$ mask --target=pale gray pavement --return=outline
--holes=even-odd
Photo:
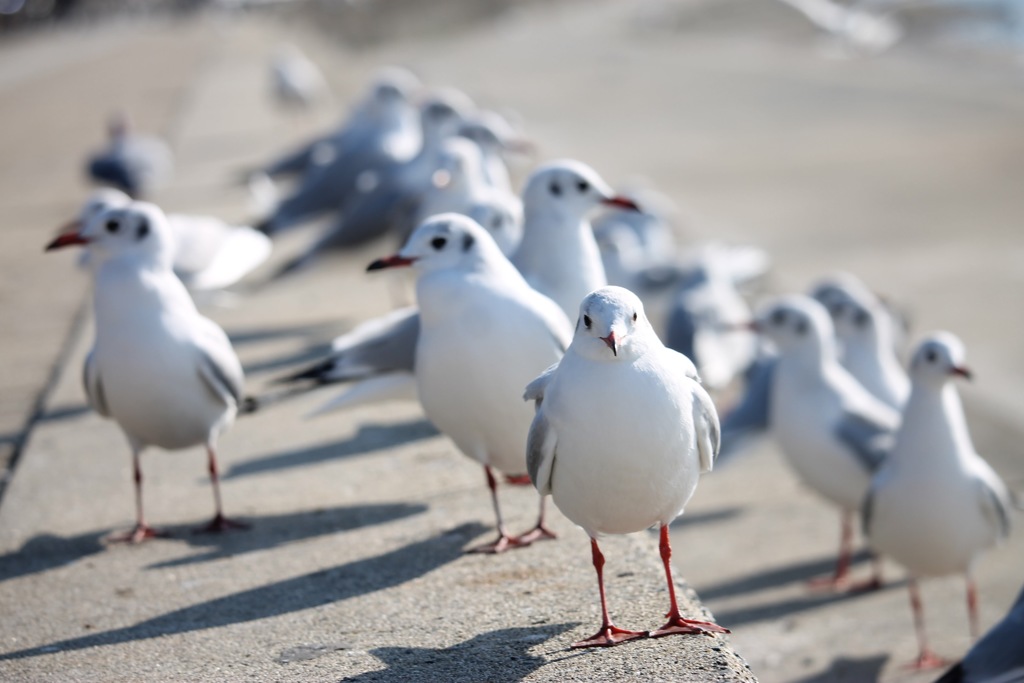
[[[380,63],[413,64],[429,83],[460,85],[482,102],[521,111],[545,157],[579,155],[613,182],[643,174],[699,218],[686,234],[754,242],[770,251],[779,267],[772,289],[802,288],[828,269],[848,268],[911,309],[916,332],[945,326],[963,337],[977,381],[967,394],[976,444],[1015,488],[1024,488],[1021,281],[1024,277],[1022,84],[1020,74],[1001,61],[907,48],[873,61],[823,58],[811,28],[787,11],[757,3],[721,2],[722,11],[696,10],[697,1],[532,6],[467,32],[348,51],[296,26],[268,22],[184,24],[133,35],[126,26],[91,34],[32,35],[0,47],[0,102],[5,159],[0,166],[4,322],[5,430],[14,438],[63,343],[86,281],[67,256],[41,254],[49,233],[82,197],[78,160],[98,142],[107,105],[127,104],[142,126],[171,136],[179,160],[177,181],[158,198],[169,208],[245,218],[245,197],[226,183],[235,167],[259,159],[335,116],[288,117],[266,106],[264,60],[283,33],[326,67],[340,102],[348,99]],[[223,442],[227,510],[254,521],[254,530],[216,539],[188,534],[212,508],[200,451],[149,454],[145,460],[150,518],[174,526],[179,538],[137,548],[103,547],[98,538],[131,522],[129,453],[114,425],[85,412],[77,372],[91,332],[79,333],[0,507],[0,635],[4,653],[50,645],[62,650],[0,663],[3,680],[476,680],[714,680],[739,660],[709,639],[675,639],[578,654],[564,648],[597,626],[594,582],[584,535],[559,518],[562,540],[498,558],[462,557],[458,551],[481,534],[491,515],[480,471],[423,423],[416,406],[392,406],[303,421],[313,398],[241,420]],[[916,650],[903,586],[856,598],[809,594],[802,582],[829,569],[838,531],[835,515],[796,483],[770,444],[706,478],[675,536],[677,568],[704,597],[761,680],[931,680],[900,669]],[[209,313],[232,332],[255,391],[288,358],[387,307],[388,286],[359,268],[389,245],[323,264],[301,277]],[[623,626],[655,625],[666,598],[653,541],[644,534],[607,541],[612,613]],[[1024,580],[1024,535],[1018,534],[979,565],[983,626],[996,622]],[[968,647],[962,587],[954,579],[926,586],[929,629],[940,653],[954,657]],[[504,496],[515,529],[530,523],[534,510],[529,490],[513,490]]]

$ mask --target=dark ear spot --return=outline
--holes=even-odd
[[[474,237],[471,234],[467,233],[463,235],[462,244],[462,250],[467,253],[472,247],[474,245],[475,241]]]
[[[808,327],[808,323],[804,320],[799,320],[795,326],[795,330],[797,334],[802,335],[806,334]]]
[[[148,220],[143,219],[139,225],[136,232],[136,239],[141,240],[145,238],[150,232],[150,228]]]
[[[105,229],[110,233],[117,233],[120,227],[119,222],[115,219],[108,219],[105,224]]]
[[[549,190],[552,195],[557,196],[561,196],[562,192],[561,185],[556,181],[552,181],[549,186]]]
[[[864,327],[870,322],[870,318],[867,312],[859,309],[855,315],[854,320],[855,324],[859,327]]]
[[[773,311],[771,315],[771,321],[774,325],[779,326],[785,323],[786,319],[786,313],[783,309],[778,309]]]
[[[935,362],[937,358],[937,355],[934,349],[928,349],[925,355],[925,360],[928,362]]]

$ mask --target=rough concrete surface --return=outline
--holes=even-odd
[[[849,268],[912,311],[915,332],[947,327],[963,337],[978,382],[965,390],[976,444],[1013,487],[1024,488],[1020,441],[1023,322],[1019,313],[1024,247],[1019,228],[1024,137],[1019,73],[999,59],[910,45],[878,58],[836,60],[823,55],[814,30],[780,3],[650,1],[534,4],[458,31],[350,49],[299,21],[212,17],[171,24],[123,25],[26,35],[0,46],[0,240],[4,443],[14,446],[64,342],[87,283],[69,255],[40,253],[49,235],[85,195],[79,172],[82,155],[100,141],[105,112],[124,105],[143,128],[167,134],[178,156],[177,179],[156,198],[168,209],[247,218],[247,197],[229,182],[237,168],[262,159],[336,119],[334,111],[296,117],[276,110],[266,100],[266,58],[282,38],[297,42],[326,70],[339,102],[349,102],[380,63],[411,64],[429,83],[458,85],[483,104],[518,110],[545,158],[576,155],[615,183],[643,175],[686,207],[688,239],[720,238],[759,244],[776,259],[771,290],[804,289],[818,274]],[[250,531],[213,537],[189,533],[212,509],[201,450],[145,455],[147,514],[176,535],[138,547],[106,546],[101,537],[132,522],[129,450],[114,425],[85,410],[78,371],[92,338],[87,321],[71,338],[0,505],[0,680],[250,680],[753,680],[733,644],[762,681],[928,681],[901,668],[916,648],[900,571],[889,566],[890,588],[858,597],[808,592],[804,581],[829,569],[838,534],[836,515],[797,483],[770,442],[708,476],[673,534],[677,568],[734,636],[672,638],[580,653],[566,647],[595,629],[599,610],[586,538],[556,514],[561,539],[495,558],[462,555],[463,548],[488,536],[492,517],[481,471],[427,424],[415,405],[395,404],[304,420],[329,392],[283,404],[240,420],[222,442],[226,510],[253,523]],[[331,260],[274,287],[248,289],[205,309],[231,334],[254,392],[317,344],[390,306],[388,280],[366,277],[361,267],[394,245],[382,244]],[[667,596],[652,534],[607,539],[609,601],[619,625],[645,629],[659,625]],[[952,658],[969,647],[961,585],[955,578],[926,583],[927,621],[937,650]],[[1023,543],[1020,533],[978,565],[984,627],[996,622],[1020,587]],[[504,488],[501,495],[513,530],[532,523],[536,499],[530,490]],[[277,263],[299,247],[302,233],[283,240]],[[699,615],[703,607],[687,589],[687,610]]]

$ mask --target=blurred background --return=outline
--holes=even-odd
[[[1015,490],[1024,488],[1024,66],[1024,0],[862,0],[675,0],[526,2],[457,0],[291,0],[0,0],[0,343],[5,390],[0,398],[1,455],[9,459],[84,298],[85,279],[69,276],[67,263],[36,257],[54,228],[74,214],[87,193],[83,160],[103,144],[110,113],[127,111],[138,130],[164,137],[177,157],[175,178],[152,197],[167,210],[210,213],[235,221],[257,221],[261,208],[238,178],[241,170],[253,167],[342,119],[380,65],[406,65],[430,85],[454,85],[520,124],[537,145],[536,157],[512,165],[518,183],[536,162],[557,157],[581,158],[614,184],[641,183],[656,188],[679,206],[675,228],[682,245],[713,239],[758,246],[773,259],[763,292],[805,291],[816,278],[840,270],[852,271],[907,313],[912,340],[932,329],[950,329],[964,340],[976,382],[963,388],[976,445]],[[704,481],[675,535],[677,563],[762,681],[932,681],[902,668],[916,650],[901,571],[890,565],[888,589],[859,596],[808,593],[804,581],[829,569],[837,530],[833,513],[797,483],[771,442],[759,442]],[[359,321],[381,313],[380,300],[348,294],[353,275],[328,258],[305,279],[266,294],[260,308],[227,308],[213,315],[226,326],[253,325],[270,309],[282,325],[327,325],[332,320]],[[330,94],[312,107],[284,107],[271,99],[269,63],[284,43],[295,45],[322,71]],[[1024,581],[1024,544],[1019,533],[978,566],[984,628],[1001,617]],[[952,656],[968,649],[962,583],[955,577],[925,584],[929,631],[937,651]],[[281,241],[279,253],[297,253],[302,231]],[[250,373],[256,386],[272,374]]]

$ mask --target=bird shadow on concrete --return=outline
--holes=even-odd
[[[461,557],[465,543],[483,531],[484,527],[478,523],[468,523],[375,557],[355,561],[336,567],[319,570],[178,609],[133,625],[0,654],[0,661],[34,657],[59,652],[65,652],[138,641],[249,622],[340,602],[397,586],[422,576]]]
[[[732,519],[744,513],[746,508],[740,506],[734,506],[730,507],[696,513],[687,513],[675,519],[670,526],[674,529],[677,529],[693,525],[699,525],[715,523]]]
[[[288,450],[251,459],[232,465],[222,478],[227,479],[265,473],[287,468],[308,466],[349,457],[368,454],[439,435],[437,429],[427,420],[419,418],[399,423],[361,425],[356,433],[348,439],[297,450]]]
[[[452,683],[485,681],[499,683],[519,681],[548,663],[543,656],[530,653],[530,649],[573,628],[577,625],[564,623],[532,627],[517,627],[501,629],[481,634],[447,648],[416,648],[386,647],[369,650],[371,654],[383,662],[387,668],[342,679],[350,683],[404,683],[412,678],[411,673],[415,671],[429,672],[430,679]]]
[[[705,600],[724,598],[774,588],[793,583],[805,582],[816,577],[826,575],[834,570],[836,560],[834,556],[830,556],[785,566],[764,570],[701,588],[700,595]],[[852,556],[851,565],[855,566],[870,559],[870,554],[863,550]]]
[[[206,552],[150,565],[146,569],[157,569],[206,562],[256,551],[266,550],[282,545],[315,537],[386,523],[424,513],[429,507],[423,504],[395,503],[366,504],[246,519],[252,526],[247,530],[225,533],[197,533],[193,528],[175,528],[170,530],[172,538],[184,540],[189,546],[207,548]]]
[[[193,547],[208,548],[206,552],[153,565],[149,569],[198,563],[271,548],[288,543],[393,521],[425,512],[428,506],[421,504],[394,503],[336,507],[328,509],[245,518],[252,526],[249,530],[218,534],[196,533],[194,524],[159,528],[169,534],[169,539],[148,541],[152,543],[183,541]],[[42,534],[30,539],[17,551],[0,555],[0,582],[65,566],[106,550],[109,531],[95,531],[70,537]]]
[[[888,655],[879,655],[860,659],[840,657],[833,660],[827,669],[804,678],[796,679],[791,683],[872,683],[879,680],[883,668],[888,659]]]
[[[31,574],[42,572],[68,565],[91,555],[101,552],[105,549],[102,539],[109,532],[97,531],[70,537],[63,537],[50,534],[40,534],[26,541],[20,549],[0,556],[0,582]]]

